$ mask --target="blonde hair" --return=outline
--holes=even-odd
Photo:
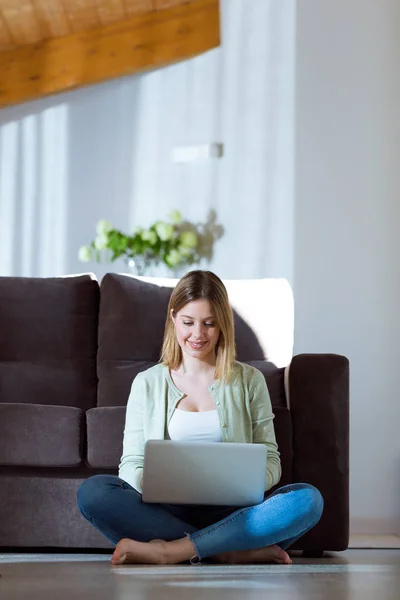
[[[188,273],[180,279],[173,291],[170,298],[165,326],[164,337],[161,353],[161,362],[171,369],[178,369],[182,362],[182,351],[177,339],[173,322],[171,316],[171,310],[175,314],[190,302],[202,299],[206,300],[210,303],[217,324],[220,329],[220,335],[215,349],[216,357],[215,379],[229,383],[231,377],[236,355],[233,311],[230,305],[226,288],[220,278],[210,271],[200,270],[195,270]]]

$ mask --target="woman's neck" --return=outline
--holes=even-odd
[[[216,361],[215,355],[209,358],[207,357],[203,360],[198,360],[200,359],[184,356],[183,357],[182,362],[178,370],[180,373],[193,376],[194,375],[206,375],[211,373],[215,371]]]

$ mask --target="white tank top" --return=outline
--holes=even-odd
[[[169,424],[168,429],[170,440],[179,441],[208,442],[222,442],[222,437],[219,418],[217,410],[206,411],[202,412],[193,412],[175,409]]]

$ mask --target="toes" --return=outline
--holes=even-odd
[[[114,565],[122,564],[126,559],[126,553],[121,554],[117,551],[115,551],[112,557],[111,562]]]

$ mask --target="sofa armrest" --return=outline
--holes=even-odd
[[[306,550],[343,550],[347,548],[349,537],[349,362],[346,357],[333,354],[302,354],[294,357],[290,366],[288,384],[293,433],[293,481],[309,483],[318,488],[324,499],[324,513],[320,523],[302,539],[302,548]],[[324,548],[319,548],[321,539],[324,539]]]

